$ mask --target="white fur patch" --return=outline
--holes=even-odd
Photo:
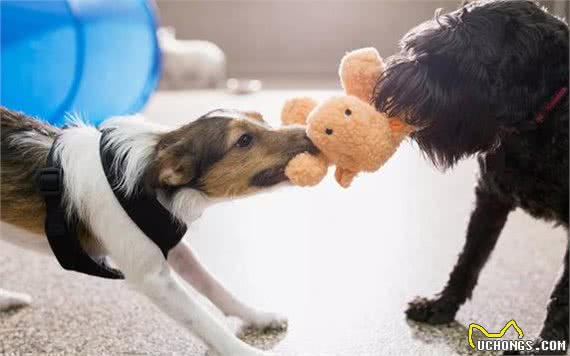
[[[190,224],[199,218],[208,207],[216,203],[227,200],[228,199],[216,198],[210,198],[204,193],[191,188],[181,188],[168,200],[164,199],[164,194],[159,194],[158,196],[161,203],[170,210],[173,215],[185,223]]]
[[[116,159],[111,168],[117,170],[122,170],[119,175],[121,178],[118,187],[121,190],[128,196],[133,193],[137,183],[140,181],[158,142],[159,134],[168,131],[167,127],[145,121],[141,116],[123,116],[109,119],[100,127],[103,129],[113,129],[108,135],[109,148],[114,150]],[[119,160],[124,157],[126,158],[119,168]]]

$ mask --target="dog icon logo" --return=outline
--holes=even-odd
[[[474,349],[476,349],[475,344],[473,341],[473,330],[476,329],[480,331],[485,337],[490,338],[498,339],[503,337],[508,329],[512,326],[518,334],[519,339],[523,338],[524,334],[521,328],[517,324],[515,320],[511,320],[497,333],[490,333],[482,326],[478,324],[474,323],[470,323],[468,330],[468,337],[469,345]]]

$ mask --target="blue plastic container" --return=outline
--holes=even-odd
[[[77,113],[90,122],[97,124],[110,116],[139,112],[157,85],[160,69],[160,55],[156,35],[156,19],[153,5],[146,0],[0,0],[1,46],[1,73],[0,102],[3,106],[42,118],[56,125],[64,124],[66,113]]]

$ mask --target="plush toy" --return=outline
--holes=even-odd
[[[335,179],[343,187],[348,187],[356,175],[361,171],[370,172],[378,170],[394,153],[401,142],[414,129],[397,118],[390,118],[379,112],[370,104],[376,83],[382,73],[384,66],[382,59],[374,48],[363,48],[346,54],[340,64],[339,75],[346,95],[331,98],[319,104],[311,98],[296,98],[288,100],[283,107],[281,118],[284,125],[297,124],[306,125],[307,135],[322,153],[316,156],[308,153],[302,153],[292,159],[286,167],[285,173],[292,183],[301,186],[311,186],[320,182],[326,174],[329,165],[336,165]]]

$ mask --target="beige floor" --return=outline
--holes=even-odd
[[[289,331],[268,341],[280,355],[313,356],[448,355],[469,355],[466,325],[476,321],[491,331],[497,331],[513,317],[529,338],[537,334],[544,315],[544,306],[562,259],[566,234],[560,229],[532,219],[519,211],[512,214],[495,251],[481,277],[472,299],[458,314],[458,322],[450,326],[428,327],[405,321],[403,311],[407,302],[416,295],[429,295],[441,289],[461,247],[466,223],[472,205],[476,163],[467,160],[444,175],[425,162],[413,145],[407,142],[381,171],[357,178],[350,190],[341,190],[330,177],[315,189],[288,188],[273,193],[212,207],[190,231],[189,238],[207,265],[237,294],[251,304],[284,313],[290,317]],[[0,315],[0,355],[203,355],[206,349],[195,339],[158,312],[152,305],[120,283],[93,279],[61,271],[53,259],[42,257],[0,244],[0,286],[31,293],[35,299],[33,307]],[[280,104],[284,98],[302,93],[324,99],[330,92],[265,91],[254,95],[240,97],[210,92],[159,94],[152,99],[146,114],[154,121],[172,124],[185,122],[208,110],[220,107],[260,110],[272,123],[277,123]],[[254,336],[257,343],[267,345],[267,337]]]

